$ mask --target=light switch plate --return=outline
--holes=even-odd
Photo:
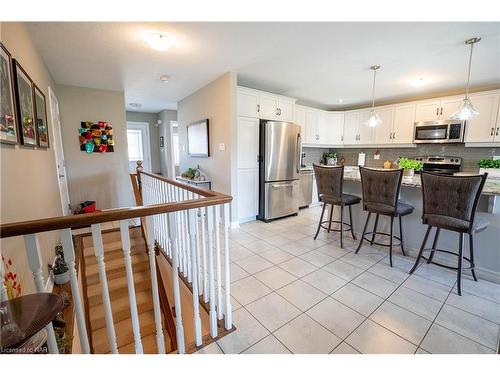
[[[219,151],[225,151],[226,148],[225,143],[220,143],[219,146]]]

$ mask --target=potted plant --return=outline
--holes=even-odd
[[[55,252],[56,256],[53,265],[49,265],[49,270],[53,271],[54,279],[54,284],[59,285],[64,284],[68,282],[70,278],[69,275],[69,269],[64,259],[63,252],[62,244],[58,244],[55,248]]]
[[[420,171],[422,168],[423,164],[420,162],[416,160],[407,158],[400,158],[398,163],[399,167],[403,169],[404,171],[404,176],[407,177],[413,177],[415,171]]]
[[[478,164],[480,168],[479,171],[480,174],[488,173],[488,178],[496,179],[500,179],[500,159],[498,160],[486,159],[481,159]]]
[[[336,166],[337,164],[337,153],[335,152],[325,152],[322,157],[323,161],[324,164],[329,165]]]

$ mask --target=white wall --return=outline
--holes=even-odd
[[[59,194],[52,134],[52,123],[49,115],[48,121],[50,149],[35,149],[26,147],[0,144],[1,171],[0,194],[1,204],[1,222],[5,223],[38,219],[62,215],[61,203]],[[49,114],[48,87],[55,87],[49,72],[34,45],[25,25],[21,23],[5,23],[0,23],[0,40],[10,52],[20,63],[47,98],[47,111]],[[1,252],[4,257],[14,262],[12,270],[21,282],[23,294],[35,293],[35,289],[32,275],[29,270],[24,249],[23,238],[18,237],[1,241]],[[44,279],[48,274],[46,264],[52,261],[54,254],[54,247],[59,241],[59,236],[57,232],[49,232],[39,236],[42,258]]]
[[[236,121],[236,73],[228,72],[182,100],[178,104],[178,114],[180,145],[180,167],[181,173],[189,167],[199,166],[213,181],[212,186],[213,190],[231,195],[232,158],[231,156],[234,143],[233,138]],[[187,136],[186,129],[187,125],[205,118],[209,118],[210,158],[204,158],[189,157],[187,153]],[[226,149],[222,152],[218,146],[223,143]]]
[[[124,93],[115,91],[100,90],[60,85],[58,89],[58,95],[61,117],[63,142],[71,204],[74,205],[86,200],[96,200],[98,209],[104,209],[135,206],[128,169],[128,158],[126,128],[126,115]],[[78,131],[81,121],[104,121],[109,122],[113,125],[114,153],[96,153],[88,154],[80,150]]]

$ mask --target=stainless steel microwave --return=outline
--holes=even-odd
[[[466,121],[456,121],[449,120],[445,121],[437,121],[415,122],[414,143],[463,143],[464,141]]]

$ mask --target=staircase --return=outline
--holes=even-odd
[[[110,298],[117,343],[119,353],[135,353],[134,338],[131,316],[126,272],[119,230],[103,232],[104,257]],[[153,303],[147,249],[140,227],[132,227],[130,231],[132,265],[134,273],[134,281],[141,336],[144,353],[158,353],[153,308]],[[88,310],[88,328],[94,353],[110,353],[110,348],[106,328],[106,323],[98,267],[91,236],[82,237],[83,257],[82,268],[85,301],[85,305]],[[168,332],[164,329],[165,345],[168,354],[172,349]],[[161,326],[166,327],[165,322]]]

